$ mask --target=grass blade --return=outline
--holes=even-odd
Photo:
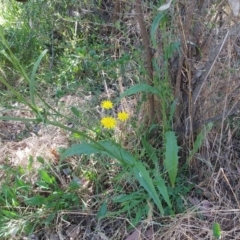
[[[151,40],[154,48],[157,48],[157,46],[156,33],[159,26],[161,20],[165,15],[165,13],[159,13],[155,18],[151,26],[150,34],[151,36]]]
[[[36,105],[34,95],[35,83],[36,73],[42,59],[44,57],[48,50],[44,50],[40,55],[34,65],[30,79],[30,98],[31,102],[36,109]]]
[[[195,154],[199,149],[202,145],[204,140],[205,139],[208,132],[212,129],[213,125],[213,123],[211,122],[209,123],[208,123],[206,127],[199,133],[194,143],[193,148],[190,152],[189,156],[187,160],[188,165]]]

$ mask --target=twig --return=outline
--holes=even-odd
[[[211,55],[209,58],[209,60],[206,65],[206,71],[198,81],[196,87],[194,88],[193,95],[193,101],[194,105],[195,105],[203,87],[208,77],[211,72],[220,53],[226,41],[228,36],[229,36],[229,30],[226,34],[224,39],[221,44],[218,45],[216,49]]]

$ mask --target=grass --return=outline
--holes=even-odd
[[[145,61],[144,54],[150,52],[141,45],[145,26],[141,23],[141,32],[133,27],[139,23],[128,11],[133,7],[132,3],[126,3],[120,19],[112,27],[109,12],[114,11],[114,7],[100,0],[98,6],[90,2],[81,2],[81,11],[69,1],[29,1],[25,4],[10,1],[2,15],[6,20],[1,27],[0,84],[1,101],[0,128],[1,135],[0,188],[0,239],[38,238],[43,239],[66,238],[77,239],[173,239],[227,239],[237,239],[239,234],[239,202],[238,189],[239,127],[236,109],[239,94],[237,82],[237,69],[233,70],[236,59],[232,54],[234,43],[229,40],[225,58],[218,58],[211,67],[213,73],[203,86],[195,106],[192,101],[192,91],[201,79],[193,80],[197,72],[191,63],[203,61],[204,49],[199,40],[192,44],[198,48],[189,50],[189,37],[194,35],[194,28],[185,28],[199,22],[200,33],[206,33],[215,20],[197,7],[195,17],[191,19],[191,3],[186,9],[185,23],[178,11],[183,6],[173,2],[169,11],[161,12],[143,5],[144,19],[148,24],[153,54],[151,63]],[[212,32],[216,45],[221,37]],[[219,114],[223,114],[220,125],[216,120]],[[74,10],[79,16],[67,15]],[[152,107],[148,104],[154,104],[154,114],[152,119]],[[227,123],[226,111],[231,115]],[[152,68],[152,72],[146,68],[147,63]],[[209,24],[202,23],[202,16]],[[209,69],[210,61],[204,66]],[[225,104],[215,104],[219,101]]]

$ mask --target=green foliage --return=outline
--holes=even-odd
[[[165,13],[162,12],[158,14],[157,15],[154,20],[151,26],[151,31],[150,31],[152,43],[154,48],[157,48],[157,45],[156,34],[159,27],[160,21],[164,18],[165,14]]]
[[[213,125],[213,123],[211,122],[209,123],[208,123],[202,131],[198,134],[193,146],[193,148],[190,152],[189,156],[187,160],[188,165],[189,164],[194,155],[199,149],[202,145],[204,140],[205,140],[207,133],[212,129]]]
[[[165,167],[168,173],[172,187],[174,187],[178,169],[178,152],[179,148],[177,144],[177,139],[174,132],[170,131],[167,131],[165,134],[165,159],[164,161]]]
[[[105,215],[106,217],[107,211],[107,204],[105,200],[102,205],[100,207],[98,212],[97,213],[97,218],[100,219],[104,217]]]
[[[220,223],[213,223],[212,229],[213,231],[213,236],[218,239],[221,239],[221,228],[219,224]]]
[[[3,173],[6,177],[2,182],[2,186],[0,192],[0,202],[1,206],[0,213],[0,237],[6,237],[13,233],[11,228],[8,228],[8,224],[14,221],[16,224],[14,228],[14,235],[29,228],[32,221],[36,221],[40,225],[44,223],[48,225],[52,223],[56,214],[60,210],[73,209],[79,206],[80,200],[75,189],[71,188],[70,185],[64,190],[50,171],[46,166],[43,168],[38,170],[38,176],[36,182],[36,186],[32,184],[29,178],[29,172],[27,172],[21,167],[14,169],[5,166],[1,166]],[[27,209],[31,207],[31,212],[21,210]]]
[[[142,187],[147,191],[149,195],[158,207],[159,211],[164,215],[164,211],[160,200],[157,193],[152,179],[149,175],[149,172],[143,164],[133,156],[122,148],[121,146],[117,145],[110,141],[101,141],[96,145],[89,143],[84,143],[73,146],[69,148],[62,154],[61,159],[74,155],[79,154],[94,154],[98,153],[105,154],[117,160],[121,163],[121,166],[131,170],[135,177],[139,182]]]

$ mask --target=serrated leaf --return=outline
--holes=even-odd
[[[164,162],[166,170],[167,170],[172,187],[174,187],[178,169],[178,152],[179,148],[177,144],[177,139],[175,135],[175,132],[171,131],[167,131],[165,134],[165,158]]]

